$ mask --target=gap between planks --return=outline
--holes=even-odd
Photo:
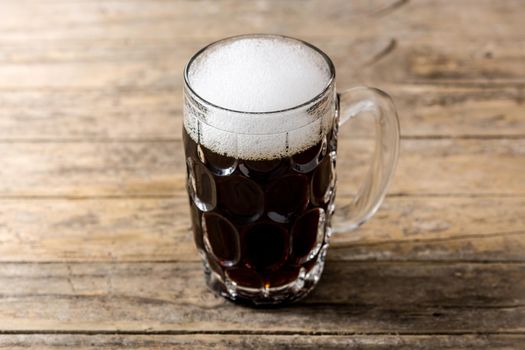
[[[103,144],[106,143],[177,143],[181,142],[181,138],[95,138],[91,139],[83,138],[62,138],[58,139],[44,138],[11,138],[7,139],[0,139],[0,144],[25,144],[54,143],[58,144],[73,143]],[[433,135],[409,135],[400,135],[400,140],[414,140],[418,141],[433,140],[513,140],[520,140],[525,139],[525,134],[511,134],[507,135],[503,134],[488,135],[476,134],[452,135],[437,134]],[[371,138],[369,137],[359,135],[351,136],[355,140],[366,140]]]
[[[338,259],[328,257],[327,262],[337,263],[358,264],[365,264],[369,265],[373,264],[388,265],[392,264],[407,265],[413,264],[418,265],[455,265],[459,264],[478,265],[525,265],[525,260],[480,260],[458,259],[436,260],[428,259],[399,259],[383,260],[361,259],[352,260]],[[80,260],[64,260],[59,261],[55,260],[23,261],[12,261],[4,260],[0,261],[0,265],[89,265],[129,265],[152,264],[199,264],[202,262],[195,260],[179,260],[175,259],[157,260]],[[327,249],[335,249],[332,246]]]
[[[87,330],[19,330],[0,330],[0,335],[36,335],[40,334],[45,335],[141,335],[294,335],[317,336],[379,336],[383,335],[386,336],[395,334],[401,336],[422,336],[426,335],[441,336],[453,335],[455,336],[478,335],[525,335],[525,331],[521,331],[469,332],[462,331],[454,332],[434,332],[430,333],[424,332],[359,332],[317,331],[313,332],[307,331],[263,331],[233,330],[204,330],[200,331],[190,330],[174,330],[152,331],[116,330],[97,330],[93,331]]]
[[[12,195],[0,195],[0,200],[11,200],[15,201],[22,200],[69,200],[73,201],[92,200],[124,200],[163,199],[187,200],[187,196],[185,192],[182,194],[137,194],[113,195],[92,195],[88,196],[82,195]],[[524,198],[525,194],[501,193],[426,193],[422,192],[416,193],[392,192],[394,193],[387,193],[385,197],[388,198],[426,198],[424,197],[433,198]],[[341,195],[355,195],[352,193],[341,193]]]

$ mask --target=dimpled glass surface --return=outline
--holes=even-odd
[[[196,142],[184,131],[184,143],[188,176],[187,186],[190,200],[192,224],[195,242],[204,260],[209,276],[208,283],[222,294],[233,299],[245,297],[253,301],[254,295],[264,300],[273,290],[289,288],[297,296],[309,275],[317,282],[323,262],[329,236],[330,219],[334,209],[335,161],[336,141],[332,130],[313,147],[287,158],[257,161],[232,158],[212,152]]]

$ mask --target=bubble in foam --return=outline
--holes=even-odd
[[[204,99],[218,106],[239,111],[250,112],[265,112],[281,110],[297,106],[310,100],[324,90],[330,78],[330,70],[325,60],[319,52],[297,40],[275,37],[246,37],[220,43],[210,47],[193,61],[188,72],[189,83],[194,91]]]
[[[187,132],[193,139],[214,152],[244,159],[273,159],[292,155],[316,144],[331,125],[335,111],[335,96],[333,91],[327,91],[323,98],[324,102],[313,113],[309,105],[302,108],[292,108],[310,101],[324,91],[331,81],[331,72],[329,64],[319,52],[307,45],[294,39],[272,36],[248,36],[229,39],[212,45],[198,55],[187,68],[187,80],[193,91],[201,98],[221,108],[206,105],[204,109],[194,105],[199,103],[186,94],[184,126]],[[253,112],[271,112],[285,110],[279,113],[261,114],[253,114]]]

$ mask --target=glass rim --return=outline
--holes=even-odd
[[[308,106],[320,100],[332,89],[335,79],[336,74],[334,64],[327,54],[317,47],[303,40],[288,36],[277,34],[272,34],[256,33],[254,34],[244,34],[227,37],[213,42],[205,46],[199,50],[193,55],[185,66],[183,75],[185,88],[198,100],[203,104],[227,112],[248,115],[266,115],[283,113],[300,109]],[[293,106],[277,110],[263,111],[245,111],[224,107],[208,101],[199,95],[191,86],[189,79],[189,70],[192,63],[204,52],[214,46],[230,41],[238,40],[245,38],[272,38],[290,40],[306,46],[319,53],[329,68],[330,76],[324,88],[317,94],[315,96],[304,102]]]

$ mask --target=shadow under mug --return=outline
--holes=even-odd
[[[374,88],[359,87],[337,94],[335,87],[335,68],[329,57],[320,50],[305,42],[284,36],[257,34],[227,38],[211,44],[195,54],[184,69],[184,121],[183,136],[187,169],[187,187],[190,203],[192,226],[195,242],[204,263],[206,283],[211,290],[231,300],[253,304],[276,304],[293,301],[305,296],[315,287],[321,275],[330,238],[333,232],[347,232],[353,230],[370,218],[380,206],[396,166],[399,149],[399,122],[392,100],[386,93]],[[190,73],[199,57],[210,50],[216,50],[235,41],[252,40],[276,40],[286,45],[302,45],[320,55],[330,75],[325,88],[309,101],[289,109],[267,112],[249,112],[233,110],[216,105],[202,98],[192,87]],[[332,218],[335,209],[337,142],[339,127],[354,116],[371,116],[375,124],[375,147],[368,172],[346,213],[344,221],[338,222]],[[250,122],[250,133],[242,127]]]

